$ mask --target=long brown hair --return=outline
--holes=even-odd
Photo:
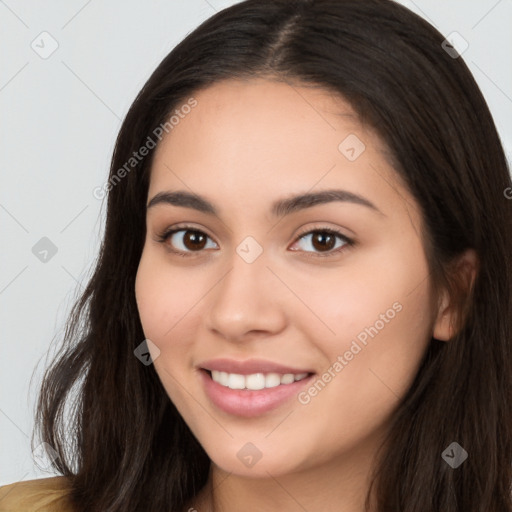
[[[119,131],[110,172],[105,233],[93,276],[70,314],[61,352],[46,373],[39,398],[35,433],[59,453],[52,467],[72,480],[71,496],[77,511],[180,510],[207,481],[210,460],[168,397],[152,365],[140,364],[133,351],[144,339],[134,294],[134,281],[145,238],[145,208],[153,150],[124,173],[119,172],[178,107],[199,90],[226,78],[251,78],[261,76],[294,83],[313,84],[335,92],[350,102],[365,123],[373,127],[389,148],[395,170],[417,200],[425,222],[424,241],[434,286],[448,285],[460,312],[458,330],[448,344],[432,339],[416,378],[393,417],[393,426],[375,472],[378,512],[512,512],[512,350],[512,204],[503,193],[512,183],[500,139],[486,103],[463,59],[447,53],[441,44],[445,37],[417,15],[390,0],[248,0],[226,8],[201,24],[167,55],[138,94]],[[465,292],[454,276],[452,261],[467,248],[473,248],[479,256],[479,272],[472,288]],[[470,454],[459,468],[449,467],[441,453],[455,441]]]

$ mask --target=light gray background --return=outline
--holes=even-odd
[[[90,271],[98,249],[103,226],[105,207],[91,192],[105,182],[116,135],[129,106],[146,80],[161,60],[182,38],[215,12],[237,2],[232,0],[70,1],[0,0],[0,27],[2,54],[0,69],[0,123],[1,159],[0,218],[1,234],[0,269],[0,485],[50,475],[35,465],[29,439],[33,425],[34,402],[53,336],[60,333],[71,304]],[[403,0],[404,4],[425,18],[446,35],[456,31],[470,44],[463,55],[487,99],[510,160],[512,150],[512,0]],[[41,237],[49,237],[58,252],[43,263],[31,250]],[[58,43],[56,51],[45,59],[38,55],[51,50]]]

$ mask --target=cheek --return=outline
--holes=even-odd
[[[154,360],[154,366],[169,396],[177,405],[183,401],[181,396],[182,392],[179,383],[190,377],[186,375],[193,369],[193,354],[194,342],[199,336],[201,302],[212,285],[208,276],[196,270],[192,272],[176,264],[171,265],[166,257],[151,248],[143,253],[138,269],[135,282],[135,294],[140,318],[145,337],[153,342],[159,348],[159,355]]]
[[[172,271],[171,267],[164,262],[153,253],[146,251],[142,256],[138,269],[135,282],[135,293],[138,310],[145,337],[153,342],[159,349],[158,357],[154,357],[154,367],[169,397],[181,411],[186,404],[179,382],[183,381],[190,352],[187,340],[190,339],[190,330],[187,336],[183,335],[184,330],[189,330],[194,327],[188,323],[193,319],[191,314],[187,315],[193,297],[189,297],[191,287],[184,286],[182,273],[177,270]]]
[[[162,349],[164,340],[172,338],[174,332],[181,328],[180,319],[184,317],[194,300],[194,288],[187,283],[185,275],[178,268],[174,269],[153,251],[145,250],[140,261],[135,282],[135,294],[141,323],[146,337],[152,340]]]
[[[409,316],[413,316],[413,321],[408,323],[413,333],[414,328],[428,320],[430,304],[428,290],[428,266],[420,247],[409,246],[407,251],[389,244],[377,250],[373,248],[354,255],[354,259],[347,259],[347,264],[328,271],[321,268],[306,273],[302,272],[295,275],[294,290],[311,312],[306,315],[304,309],[297,306],[294,321],[311,334],[312,339],[324,339],[327,346],[338,350],[345,341],[357,337],[364,341],[366,329],[375,325],[379,332],[387,331],[391,324],[401,324]]]
[[[335,364],[341,355],[345,361],[330,371],[336,375],[344,376],[336,379],[345,396],[357,397],[353,405],[361,404],[361,400],[372,400],[385,392],[394,400],[405,392],[415,376],[431,336],[430,294],[427,263],[420,245],[409,245],[407,250],[389,245],[381,251],[372,251],[368,258],[358,257],[357,265],[351,265],[345,274],[341,267],[337,277],[326,279],[319,274],[315,282],[323,286],[311,287],[311,277],[301,283],[300,293],[307,298],[307,305],[317,315],[295,315],[294,320],[323,353],[326,369]]]
[[[299,399],[303,407],[304,430],[318,433],[317,442],[322,445],[322,438],[338,439],[340,447],[355,443],[385,425],[414,380],[429,339],[428,291],[425,282],[410,294],[409,280],[404,278],[401,282],[393,279],[397,275],[388,274],[380,279],[379,286],[349,287],[331,294],[339,303],[323,310],[323,320],[335,331],[335,335],[323,334],[326,330],[319,330],[317,321],[315,329],[309,328],[310,336],[322,350],[326,363],[323,371]],[[329,411],[329,422],[322,421],[325,411]],[[393,285],[388,288],[381,286],[388,280]],[[343,434],[339,433],[343,425]]]
[[[143,254],[137,273],[135,283],[135,293],[138,310],[145,336],[154,342],[160,347],[159,341],[162,337],[164,332],[172,326],[171,319],[166,317],[175,310],[171,294],[164,293],[165,287],[157,264],[151,264],[150,259]]]

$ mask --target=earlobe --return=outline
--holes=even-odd
[[[444,289],[443,296],[434,327],[432,337],[441,341],[448,341],[452,338],[453,332],[452,324],[454,320],[454,313],[450,303],[448,291]]]
[[[461,313],[456,305],[456,301],[453,301],[447,289],[443,289],[442,298],[432,332],[432,337],[441,341],[449,341],[455,335],[455,328],[458,320],[457,315]],[[478,272],[479,264],[479,260],[477,254],[473,249],[467,249],[458,259],[455,269],[455,281],[459,284],[457,292],[466,296],[470,293],[473,286]]]

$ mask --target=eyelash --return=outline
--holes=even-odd
[[[343,246],[336,249],[328,251],[324,253],[319,252],[303,251],[310,257],[328,257],[337,254],[354,246],[357,243],[340,232],[331,228],[316,227],[299,234],[292,244],[294,244],[302,238],[307,235],[315,233],[326,233],[338,237],[344,242]],[[203,234],[204,235],[211,239],[206,233],[192,226],[185,225],[183,226],[178,226],[157,234],[157,241],[163,244],[174,234],[181,231],[191,231]],[[202,252],[202,250],[185,252],[169,248],[168,250],[174,254],[183,257],[192,257],[196,254]]]

